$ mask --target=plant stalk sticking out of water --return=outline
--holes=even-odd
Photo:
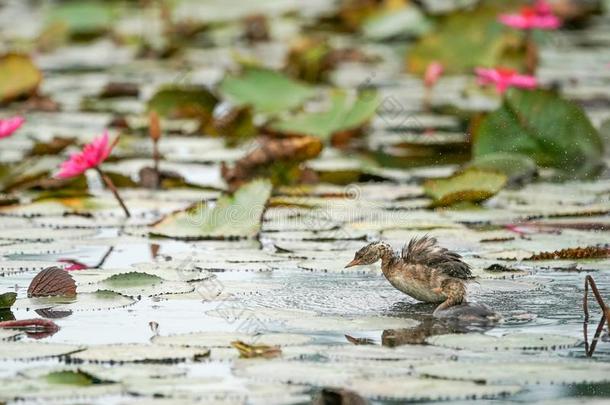
[[[590,358],[593,354],[599,337],[603,329],[604,323],[607,323],[609,331],[610,333],[610,309],[605,303],[597,287],[595,282],[591,276],[587,274],[585,281],[583,303],[583,308],[585,317],[583,325],[586,355]],[[602,310],[602,316],[598,325],[590,346],[588,342],[587,329],[589,317],[588,304],[588,290],[590,286],[598,304]]]
[[[158,143],[161,136],[161,129],[159,116],[156,111],[151,111],[149,114],[149,135],[153,143],[153,166],[156,177],[156,188],[160,187],[161,174],[159,170],[159,165],[160,155]]]

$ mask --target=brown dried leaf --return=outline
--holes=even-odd
[[[281,350],[279,346],[257,345],[252,345],[245,343],[241,341],[233,341],[230,345],[238,350],[242,358],[258,358],[260,357],[269,359],[277,357],[281,355]]]
[[[236,162],[232,168],[227,167],[223,162],[221,170],[222,176],[229,185],[234,189],[241,184],[253,178],[265,173],[260,173],[267,169],[272,169],[272,166],[278,164],[287,164],[291,166],[296,166],[301,162],[315,157],[319,155],[323,146],[321,140],[315,137],[304,136],[285,139],[264,139],[257,148]],[[290,168],[283,167],[282,173],[288,172]],[[273,173],[267,173],[273,177]]]
[[[68,272],[57,267],[49,267],[39,272],[31,282],[27,292],[28,297],[64,296],[72,296],[76,295],[76,283]]]
[[[525,260],[530,260],[534,261],[539,260],[558,260],[587,259],[610,258],[610,247],[606,246],[591,246],[587,247],[567,248],[551,252],[542,252],[535,254]]]

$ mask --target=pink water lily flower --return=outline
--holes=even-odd
[[[561,20],[553,14],[550,6],[545,0],[538,0],[534,6],[525,6],[516,14],[501,14],[499,17],[499,21],[505,25],[514,28],[524,30],[538,29],[545,30],[553,30],[559,28],[561,25]]]
[[[5,119],[0,119],[0,139],[5,138],[10,136],[18,129],[22,126],[25,120],[22,116],[16,116],[11,118]]]
[[[60,171],[56,174],[56,178],[63,179],[71,178],[82,174],[90,169],[96,170],[106,185],[110,190],[121,206],[127,217],[130,217],[130,213],[119,194],[110,177],[103,173],[99,165],[107,159],[113,148],[114,144],[109,144],[109,138],[106,130],[104,134],[96,138],[90,143],[86,145],[81,152],[72,154],[68,160],[60,164]]]
[[[444,70],[444,66],[439,62],[434,61],[429,64],[426,69],[424,77],[424,83],[426,87],[433,87],[441,76]]]
[[[491,84],[495,85],[498,92],[503,93],[510,87],[515,87],[525,89],[535,89],[537,86],[537,79],[533,76],[519,74],[515,69],[501,68],[492,69],[482,68],[476,68],[475,70],[477,77],[477,82],[481,85],[487,85]]]
[[[96,138],[90,143],[85,146],[82,151],[71,155],[69,159],[60,165],[60,172],[55,176],[58,178],[65,179],[77,176],[83,173],[89,169],[95,168],[107,159],[106,158],[110,155],[112,149],[112,145],[109,145],[109,138],[106,131],[103,135]]]

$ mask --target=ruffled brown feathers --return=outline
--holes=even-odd
[[[466,263],[462,261],[462,257],[458,254],[441,247],[438,244],[436,238],[425,236],[421,238],[413,238],[408,244],[403,247],[402,254],[402,259],[405,263],[412,264],[421,264],[439,270],[449,276],[462,279],[468,279],[472,277],[470,266]]]

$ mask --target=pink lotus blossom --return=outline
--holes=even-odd
[[[433,87],[438,80],[442,74],[444,69],[443,65],[439,62],[434,61],[430,63],[427,67],[424,77],[424,83],[426,87]]]
[[[501,68],[492,69],[480,68],[476,68],[475,71],[477,75],[477,80],[480,85],[485,85],[494,84],[499,93],[503,93],[510,87],[515,87],[525,89],[535,89],[537,86],[537,81],[535,77],[527,75],[522,75],[513,69]]]
[[[77,176],[83,173],[89,169],[95,168],[103,162],[104,162],[111,152],[113,145],[109,145],[109,140],[108,133],[105,131],[103,135],[96,138],[90,143],[86,145],[81,152],[72,154],[69,159],[60,165],[60,172],[55,176],[58,178],[65,179]]]
[[[505,25],[513,28],[525,30],[537,29],[548,30],[553,30],[558,28],[561,26],[561,22],[559,18],[553,14],[550,6],[545,0],[539,0],[533,7],[529,6],[522,7],[521,11],[517,14],[501,14],[499,17],[499,21]]]
[[[22,116],[16,116],[11,118],[5,119],[0,119],[0,139],[5,138],[10,136],[18,129],[22,126],[25,120]]]

